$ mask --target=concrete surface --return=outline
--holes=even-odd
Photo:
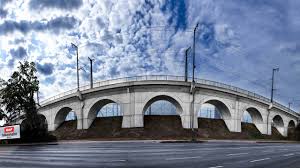
[[[231,142],[227,142],[219,141],[203,143],[160,143],[153,141],[116,142],[115,142],[71,141],[53,145],[13,146],[0,146],[0,167],[91,167],[155,167],[174,168],[178,167],[217,168],[253,167],[260,168],[272,167],[273,168],[296,168],[300,167],[300,144],[267,143],[263,143]]]

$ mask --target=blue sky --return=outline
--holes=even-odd
[[[16,67],[19,61],[28,60],[36,62],[41,86],[41,96],[45,98],[76,87],[76,58],[75,53],[70,44],[72,42],[79,45],[80,65],[84,70],[80,70],[81,80],[81,85],[88,84],[89,62],[87,57],[94,57],[94,80],[102,80],[120,77],[151,74],[184,75],[184,50],[192,44],[193,27],[199,22],[199,27],[196,39],[196,74],[197,78],[209,79],[237,86],[260,94],[269,97],[272,68],[279,67],[280,71],[276,75],[276,87],[275,100],[287,105],[289,101],[293,103],[293,108],[298,111],[300,107],[299,85],[300,79],[300,15],[299,10],[300,4],[298,0],[200,0],[188,0],[184,1],[160,0],[121,0],[117,1],[109,0],[0,0],[0,76],[6,80]]]

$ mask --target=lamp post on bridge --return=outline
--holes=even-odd
[[[274,88],[274,75],[277,70],[278,73],[279,69],[280,68],[273,68],[272,75],[272,80],[271,93],[271,103],[273,103],[273,94],[275,89]]]
[[[190,93],[192,94],[192,99],[190,113],[191,118],[190,119],[190,126],[192,130],[192,141],[196,141],[196,139],[194,127],[194,115],[195,107],[194,109],[195,99],[195,67],[196,69],[195,62],[195,50],[196,36],[196,32],[198,27],[198,23],[197,23],[194,29],[193,46],[193,63],[192,80]]]
[[[280,68],[273,68],[272,73],[272,79],[271,90],[271,94],[270,105],[268,109],[267,122],[267,135],[269,132],[269,117],[271,110],[273,106],[273,103],[274,89],[275,91],[274,86],[274,80],[275,82],[274,77],[276,70],[278,73],[279,69]]]
[[[78,46],[73,43],[70,44],[76,49],[77,61],[77,68],[76,66],[77,74],[77,91],[79,91],[79,61],[78,50]]]
[[[186,49],[185,52],[185,82],[189,81],[188,80],[188,53],[191,48],[192,47],[190,47]]]
[[[90,62],[90,87],[92,90],[93,86],[93,60],[95,59],[91,59],[89,56],[88,58]]]

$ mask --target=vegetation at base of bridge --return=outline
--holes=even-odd
[[[19,65],[16,71],[13,72],[10,78],[6,81],[1,78],[1,90],[0,94],[2,101],[0,105],[1,106],[0,113],[0,120],[5,119],[5,125],[12,125],[18,117],[24,116],[23,121],[21,127],[21,140],[9,140],[12,142],[37,142],[42,141],[55,140],[55,137],[48,134],[47,127],[45,121],[42,117],[38,115],[37,105],[35,99],[35,95],[39,89],[39,83],[38,79],[36,75],[36,70],[35,63],[26,61],[24,62],[19,62]]]

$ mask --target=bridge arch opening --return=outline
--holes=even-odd
[[[213,99],[211,100],[205,101],[201,106],[199,110],[197,115],[198,121],[198,128],[205,128],[222,130],[227,132],[228,131],[229,132],[230,125],[227,124],[231,124],[228,122],[231,117],[230,111],[228,107],[222,102],[218,100]],[[218,125],[218,128],[213,128],[217,126],[215,125]]]
[[[296,126],[295,122],[292,120],[290,122],[289,120],[288,128],[295,128]]]
[[[292,120],[290,120],[288,124],[288,138],[294,140],[296,139],[296,125],[294,121]]]
[[[39,124],[38,126],[40,130],[40,132],[47,133],[48,131],[48,124],[47,120],[45,116],[41,114],[38,114],[36,120],[39,120]],[[29,125],[28,121],[29,122],[25,117],[24,120],[23,118],[20,124],[21,130],[21,134],[24,134],[26,137],[26,135],[30,135],[31,134],[26,132],[28,131],[32,131],[29,129],[28,130]]]
[[[108,120],[111,122],[117,122],[120,126],[121,128],[123,112],[122,111],[120,105],[116,102],[110,99],[102,99],[93,104],[89,111],[88,116],[88,129],[93,123],[94,122],[98,122],[94,124],[96,125],[98,124],[102,125],[103,124],[100,124],[105,120],[101,121],[100,117],[101,118],[107,118],[105,121]],[[97,118],[99,118],[100,119],[98,121],[94,120]]]
[[[200,110],[198,112],[198,118],[202,118],[219,119],[230,119],[231,117],[231,115],[228,107],[222,102],[218,100],[211,100],[204,102],[201,106]]]
[[[154,134],[150,136],[163,136],[170,137],[178,135],[180,131],[178,131],[183,129],[180,115],[183,113],[183,109],[179,102],[176,99],[166,95],[160,95],[152,98],[146,103],[143,109],[143,113],[144,117],[143,119],[144,123],[144,129],[146,129],[150,134]]]
[[[284,135],[284,123],[282,117],[279,115],[277,115],[273,117],[272,122],[272,127],[273,127],[282,135]],[[273,129],[272,132],[273,134]]]
[[[67,125],[67,127],[71,127],[72,128],[74,127],[76,130],[77,126],[77,122],[73,122],[77,120],[77,117],[75,111],[73,111],[73,109],[69,107],[64,107],[58,111],[55,117],[54,123],[55,127],[55,129],[59,127],[64,123],[68,124]]]
[[[245,126],[247,125],[242,123],[254,124],[254,125],[259,132],[261,128],[262,129],[263,129],[261,124],[263,123],[263,119],[261,114],[260,111],[253,107],[249,107],[251,108],[247,108],[243,113],[241,120],[242,122],[241,121],[242,126],[240,127],[242,127],[242,131],[245,131],[245,129],[249,128]]]
[[[178,115],[182,114],[183,111],[181,105],[173,98],[169,96],[164,95],[160,95],[153,98],[148,101],[143,109],[143,114],[146,115]]]

